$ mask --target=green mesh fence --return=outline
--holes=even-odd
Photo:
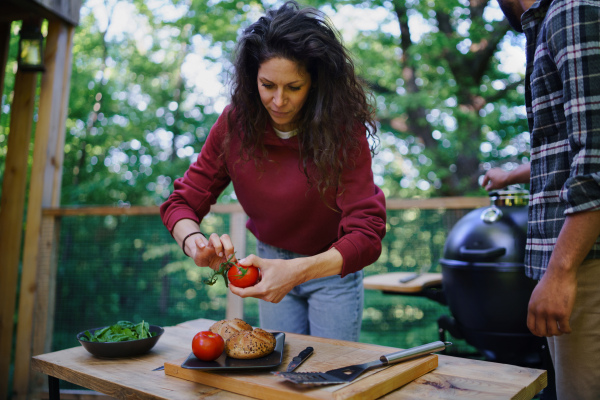
[[[195,318],[224,319],[226,312],[226,289],[222,281],[213,286],[206,286],[201,281],[211,273],[207,268],[198,268],[182,252],[163,225],[158,215],[152,216],[70,216],[61,218],[56,287],[57,292],[52,351],[77,346],[76,333],[87,329],[112,324],[120,320],[145,321],[155,325],[168,326]],[[421,271],[440,272],[439,261],[448,231],[468,210],[410,210],[388,210],[388,231],[384,240],[382,256],[375,264],[364,269],[365,275],[407,271]],[[404,348],[418,345],[438,339],[437,319],[442,315],[450,315],[448,308],[427,298],[386,294],[373,290],[366,290],[361,342]],[[204,232],[229,232],[229,214],[210,214],[203,223]],[[244,319],[252,325],[258,325],[258,307],[256,299],[244,299]],[[455,344],[448,354],[474,352],[472,348],[463,341],[448,337]],[[248,233],[247,254],[254,253],[256,246],[254,237]]]

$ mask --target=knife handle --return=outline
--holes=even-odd
[[[393,364],[410,359],[418,357],[443,350],[448,346],[453,344],[450,342],[435,341],[435,342],[430,343],[403,350],[393,353],[381,356],[380,360],[384,365]]]
[[[307,347],[306,349],[299,353],[298,357],[303,360],[310,355],[314,351],[313,347]]]

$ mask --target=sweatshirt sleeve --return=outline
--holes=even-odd
[[[356,272],[373,263],[379,258],[382,250],[382,240],[386,232],[386,208],[385,197],[382,190],[373,182],[372,161],[367,138],[361,135],[360,148],[354,159],[355,163],[354,168],[346,169],[342,175],[342,191],[337,200],[337,204],[342,212],[342,216],[338,231],[338,239],[333,245],[341,254],[343,258],[342,277],[350,273]]]
[[[230,182],[222,153],[222,144],[226,129],[226,113],[223,113],[212,128],[202,149],[197,159],[189,168],[182,177],[175,180],[174,189],[170,196],[160,207],[161,220],[171,233],[174,226],[180,219],[191,219],[199,223],[210,210],[211,206],[216,203],[218,197]]]

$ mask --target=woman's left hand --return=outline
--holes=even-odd
[[[229,284],[231,292],[243,298],[250,297],[261,299],[268,302],[277,303],[281,301],[295,286],[304,282],[304,278],[298,272],[303,270],[300,266],[302,262],[302,258],[286,260],[278,259],[263,259],[255,255],[251,255],[237,262],[246,267],[252,265],[260,269],[260,280],[256,285],[245,288],[240,288]]]

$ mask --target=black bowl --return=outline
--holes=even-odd
[[[116,358],[137,356],[148,352],[153,348],[161,336],[164,332],[164,328],[154,325],[149,325],[149,332],[156,332],[155,336],[149,338],[117,342],[107,342],[103,343],[97,342],[91,342],[81,338],[89,332],[93,335],[95,331],[106,327],[95,328],[77,333],[77,339],[88,352],[98,357],[109,358]]]

